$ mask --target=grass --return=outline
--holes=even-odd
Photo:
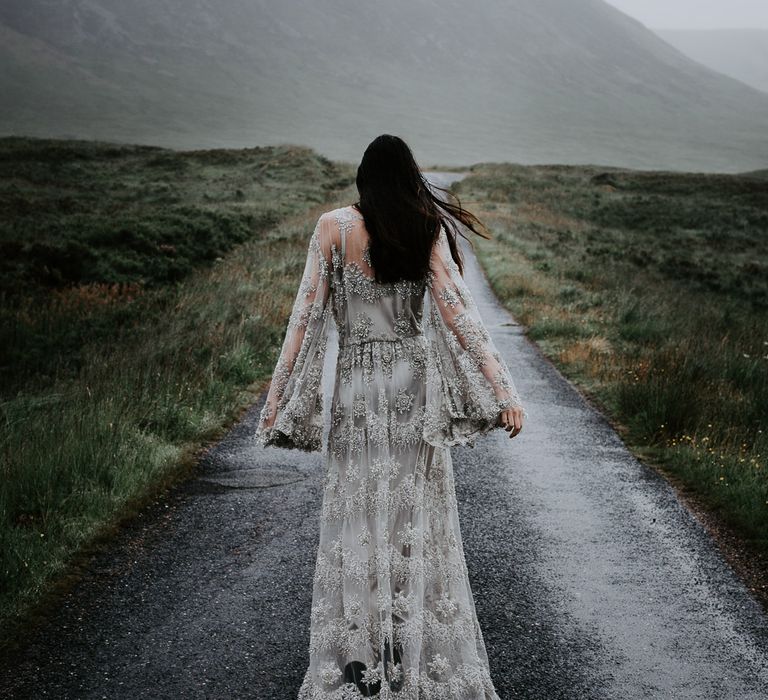
[[[309,235],[319,213],[342,203],[340,192],[353,181],[350,166],[331,163],[308,149],[290,146],[246,150],[180,153],[160,149],[103,144],[12,139],[0,142],[0,208],[4,212],[0,241],[16,257],[5,258],[0,276],[3,291],[0,426],[2,485],[0,492],[0,619],[6,629],[23,617],[65,572],[74,555],[137,504],[179,476],[195,451],[249,404],[272,368],[304,263]],[[77,265],[66,263],[69,248],[78,250]]]
[[[154,299],[198,269],[212,265],[235,246],[257,236],[302,207],[325,201],[329,192],[350,182],[350,171],[300,147],[178,152],[152,147],[9,138],[0,140],[0,298],[3,302],[0,323],[0,378],[6,395],[10,389],[25,389],[32,378],[48,383],[53,373],[78,368],[83,336],[110,342],[117,328],[131,327],[133,312],[143,304],[123,304],[148,295],[152,300],[140,313],[165,314]]]
[[[760,177],[609,170],[586,167],[525,167],[506,164],[479,164],[456,188],[463,200],[489,224],[495,239],[478,243],[478,255],[497,295],[565,374],[590,394],[613,417],[630,447],[674,477],[739,534],[753,552],[768,554],[768,201],[768,181]]]

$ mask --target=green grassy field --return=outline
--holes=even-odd
[[[337,202],[338,194],[353,181],[352,167],[330,162],[306,148],[287,146],[230,151],[176,152],[153,148],[78,142],[0,139],[0,354],[0,449],[2,455],[0,501],[0,620],[5,627],[36,602],[65,571],[73,555],[185,471],[198,448],[213,437],[255,398],[254,393],[272,370],[305,259],[308,240],[319,212],[349,201],[349,192]]]
[[[498,296],[563,372],[597,401],[614,420],[628,445],[685,487],[738,532],[755,552],[768,553],[768,202],[768,181],[760,177],[639,172],[581,167],[521,167],[505,164],[480,164],[456,188],[466,206],[477,212],[490,228],[495,239],[478,243],[478,255]]]

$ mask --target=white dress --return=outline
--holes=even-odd
[[[320,536],[313,587],[308,668],[299,693],[300,700],[330,700],[370,697],[416,700],[498,699],[490,677],[486,652],[468,580],[459,527],[450,445],[467,444],[496,426],[501,409],[522,405],[508,370],[491,341],[451,254],[444,229],[433,249],[430,274],[423,280],[380,285],[374,281],[363,217],[351,205],[322,214],[310,239],[306,266],[257,433],[260,444],[314,451],[323,449],[322,372],[329,330],[334,322],[340,338],[327,447]]]

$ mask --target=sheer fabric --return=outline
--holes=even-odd
[[[300,700],[330,700],[370,697],[429,700],[498,699],[489,674],[487,656],[470,589],[459,527],[450,445],[473,444],[477,437],[496,427],[500,411],[521,403],[512,378],[486,330],[450,253],[444,229],[433,249],[430,274],[424,280],[382,284],[374,282],[362,216],[351,206],[322,214],[311,237],[305,269],[256,436],[261,444],[314,451],[322,449],[322,370],[331,322],[338,328],[339,346],[326,454],[319,544],[313,586],[310,633],[310,662],[299,693]]]

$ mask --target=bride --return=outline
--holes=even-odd
[[[320,536],[313,586],[308,668],[299,692],[299,700],[330,700],[369,697],[416,700],[497,699],[468,579],[459,527],[450,446],[469,443],[497,426],[516,436],[527,416],[508,370],[484,326],[465,282],[457,238],[465,229],[486,236],[478,219],[460,206],[437,197],[423,177],[406,142],[396,136],[381,135],[365,151],[357,173],[358,203],[321,214],[311,237],[304,272],[257,431],[261,445],[317,451],[323,446],[322,370],[331,323],[338,328],[339,346],[325,460]]]

